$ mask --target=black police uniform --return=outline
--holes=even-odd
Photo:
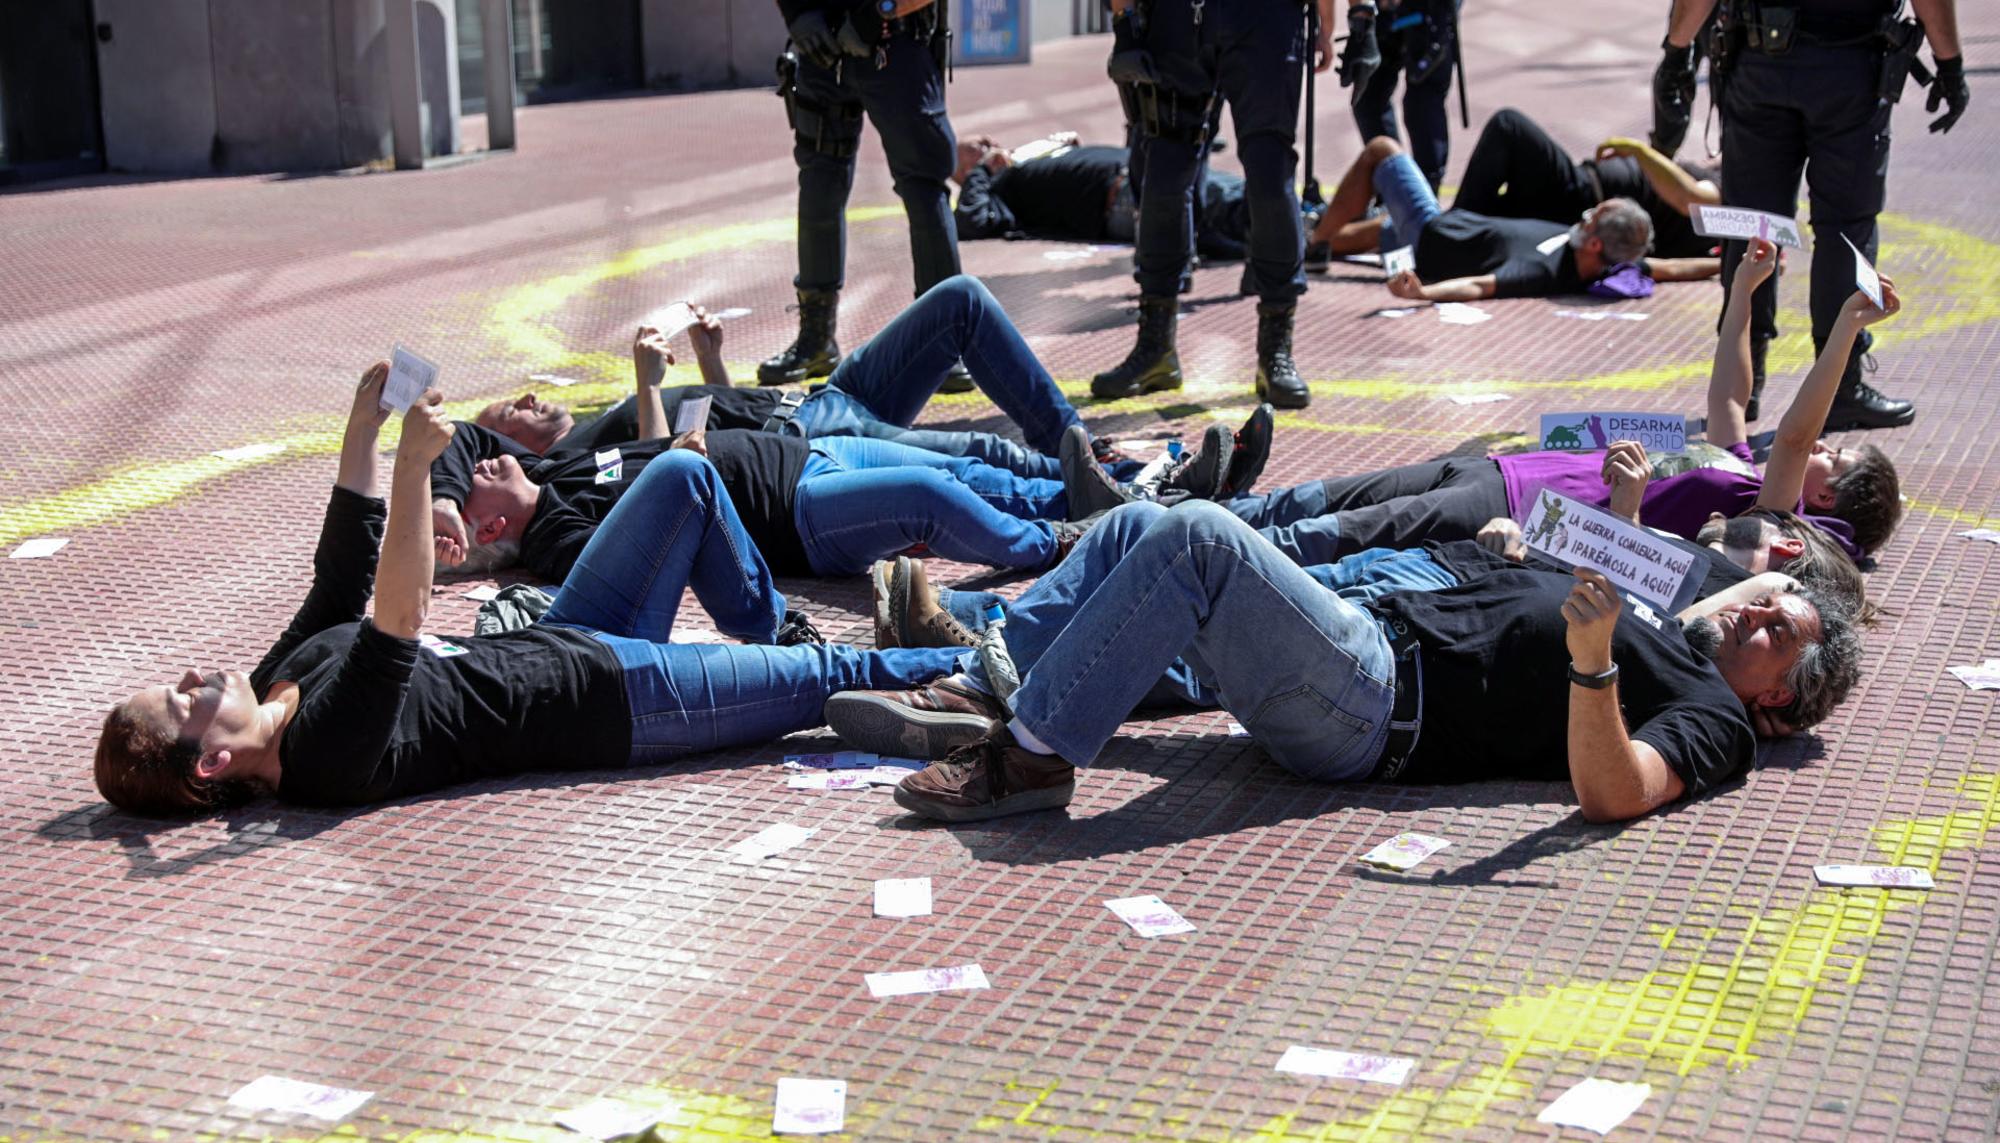
[[[1435,191],[1440,184],[1448,160],[1450,139],[1446,106],[1457,53],[1457,0],[1404,0],[1399,4],[1383,0],[1377,36],[1382,61],[1353,103],[1353,116],[1363,143],[1378,136],[1398,138],[1398,119],[1392,103],[1399,75],[1406,76],[1403,100],[1403,122],[1408,131],[1408,152]]]

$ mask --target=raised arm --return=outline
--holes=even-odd
[[[1845,370],[1857,335],[1867,326],[1894,314],[1901,304],[1892,280],[1885,274],[1880,278],[1885,307],[1879,309],[1858,289],[1845,301],[1824,346],[1779,424],[1765,470],[1757,506],[1795,510],[1803,491],[1807,465]]]
[[[645,324],[638,327],[632,347],[636,386],[636,406],[639,441],[657,440],[666,436],[669,428],[660,393],[660,386],[666,366],[675,361],[667,340],[655,326]]]
[[[1388,279],[1387,285],[1391,293],[1406,300],[1438,302],[1468,302],[1493,298],[1497,292],[1497,278],[1492,274],[1458,278],[1427,285],[1420,280],[1414,271],[1406,270]]]
[[[1713,182],[1696,178],[1668,157],[1645,142],[1625,137],[1613,137],[1598,146],[1595,156],[1600,160],[1612,157],[1630,157],[1637,161],[1641,170],[1657,194],[1682,215],[1688,215],[1692,204],[1720,205],[1721,199],[1720,189]]]
[[[1609,491],[1609,511],[1635,524],[1639,524],[1644,494],[1652,472],[1644,446],[1634,441],[1622,440],[1612,442],[1605,454],[1601,475]]]
[[[337,486],[365,497],[373,497],[376,479],[379,430],[386,421],[389,411],[381,406],[380,400],[390,367],[387,362],[377,362],[365,371],[356,390],[351,407],[349,420],[344,434],[336,479]]]
[[[1751,396],[1753,378],[1749,339],[1751,295],[1772,273],[1776,264],[1776,247],[1764,239],[1753,239],[1737,268],[1720,325],[1708,393],[1707,439],[1711,444],[1726,449],[1747,439],[1746,409]]]
[[[407,411],[392,473],[388,520],[376,577],[374,624],[383,633],[410,640],[421,632],[430,597],[434,565],[434,534],[432,530],[430,466],[450,441],[456,428],[444,413],[440,391],[430,389]]]
[[[1613,677],[1606,686],[1592,687],[1572,680],[1568,688],[1567,753],[1571,777],[1583,817],[1596,823],[1634,819],[1683,795],[1687,786],[1655,748],[1630,738],[1619,705],[1617,680]],[[1578,581],[1562,608],[1567,625],[1566,641],[1574,673],[1585,676],[1601,676],[1613,670],[1612,639],[1623,604],[1606,577],[1579,567],[1574,573]]]

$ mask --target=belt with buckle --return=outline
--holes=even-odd
[[[782,394],[780,403],[775,406],[760,429],[766,432],[780,432],[784,430],[784,426],[795,418],[807,395],[796,391],[788,391]]]

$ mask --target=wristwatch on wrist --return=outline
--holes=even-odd
[[[1593,674],[1579,671],[1573,662],[1568,667],[1568,677],[1570,682],[1588,689],[1599,690],[1608,688],[1616,681],[1619,671],[1618,665],[1614,662],[1604,672]]]

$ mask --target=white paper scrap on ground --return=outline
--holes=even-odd
[[[1510,394],[1498,393],[1477,393],[1473,394],[1447,394],[1445,399],[1462,406],[1500,402],[1513,399]]]
[[[29,559],[46,558],[55,554],[71,541],[67,537],[42,537],[25,541],[11,552],[9,558],[14,559]]]
[[[684,300],[670,304],[649,314],[641,321],[641,325],[651,325],[658,330],[663,339],[670,339],[685,331],[697,321],[692,305]]]
[[[346,1118],[371,1099],[374,1093],[327,1086],[266,1074],[230,1096],[229,1105],[244,1109],[308,1115],[330,1122]]]
[[[1393,277],[1404,271],[1413,271],[1415,267],[1413,247],[1407,245],[1382,253],[1383,270],[1387,276]]]
[[[1854,253],[1856,261],[1856,287],[1879,309],[1883,308],[1883,298],[1879,274],[1859,249],[1843,233],[1842,238]]]
[[[780,1134],[817,1134],[836,1133],[844,1130],[845,1082],[840,1080],[781,1078],[777,1081],[777,1092],[771,1131]]]
[[[883,879],[874,881],[874,912],[875,916],[904,918],[931,915],[933,911],[931,878]]]
[[[1408,870],[1451,844],[1446,839],[1410,832],[1405,832],[1379,844],[1359,859],[1364,862],[1400,870]]]
[[[1421,307],[1386,307],[1372,312],[1364,316],[1394,319],[1404,318],[1416,313]]]
[[[640,1135],[648,1131],[658,1122],[660,1115],[656,1110],[635,1107],[614,1099],[599,1099],[581,1107],[559,1113],[554,1118],[555,1123],[570,1130],[605,1142]]]
[[[1151,895],[1110,900],[1104,904],[1141,936],[1149,938],[1195,932],[1195,927],[1157,897]]]
[[[2000,544],[2000,530],[1980,528],[1959,532],[1957,535],[1964,538]]]
[[[1831,865],[1815,865],[1814,870],[1817,879],[1822,885],[1926,889],[1935,888],[1931,874],[1926,869],[1903,866]]]
[[[801,770],[789,773],[786,784],[789,789],[832,791],[851,790],[898,784],[913,772],[912,768],[885,765],[861,770]]]
[[[281,443],[266,442],[213,451],[210,455],[229,461],[239,461],[255,459],[275,455],[286,451],[287,446]]]
[[[497,598],[499,594],[499,588],[489,585],[482,585],[469,588],[462,592],[463,597],[478,602],[487,602]]]
[[[1295,1045],[1288,1048],[1275,1066],[1278,1071],[1328,1078],[1357,1080],[1394,1085],[1404,1084],[1415,1066],[1415,1060],[1408,1058],[1361,1054],[1306,1046]]]
[[[689,432],[706,426],[713,399],[707,395],[694,398],[683,400],[676,410],[675,421],[672,432],[676,435]]]
[[[1450,302],[1436,303],[1435,309],[1440,321],[1448,324],[1469,325],[1479,324],[1491,320],[1493,315],[1488,312],[1464,303]]]
[[[814,830],[787,823],[782,823],[767,827],[751,837],[744,839],[729,847],[728,851],[747,861],[760,860],[788,850],[802,843],[813,834]]]
[[[429,389],[435,387],[439,370],[437,365],[397,344],[393,349],[390,369],[379,404],[381,408],[404,412]]]
[[[1579,1127],[1605,1135],[1629,1118],[1651,1094],[1651,1086],[1645,1083],[1622,1083],[1591,1078],[1582,1081],[1541,1111],[1537,1118],[1543,1124]]]
[[[1690,215],[1695,232],[1700,236],[1742,240],[1762,237],[1778,245],[1804,250],[1804,245],[1795,219],[1752,209],[1696,204],[1691,207]]]
[[[1642,312],[1631,312],[1604,310],[1585,311],[1571,310],[1560,310],[1555,312],[1554,317],[1590,321],[1620,320],[1629,321],[1643,321],[1648,319],[1650,314]]]
[[[1973,690],[2000,690],[2000,661],[1989,660],[1986,664],[1979,666],[1949,666],[1948,671]]]
[[[809,753],[783,756],[783,764],[786,769],[837,770],[873,768],[882,760],[873,753],[858,751],[837,751],[828,753]]]
[[[559,387],[567,387],[579,383],[576,379],[545,373],[529,374],[529,380],[536,383],[551,385]]]
[[[881,998],[959,990],[985,989],[991,987],[982,969],[977,963],[924,970],[867,974],[865,979],[872,996]]]
[[[1682,582],[1698,557],[1672,546],[1641,527],[1594,506],[1554,493],[1542,486],[1524,507],[1520,520],[1525,545],[1566,567],[1583,566],[1604,574],[1615,588],[1669,610]]]

